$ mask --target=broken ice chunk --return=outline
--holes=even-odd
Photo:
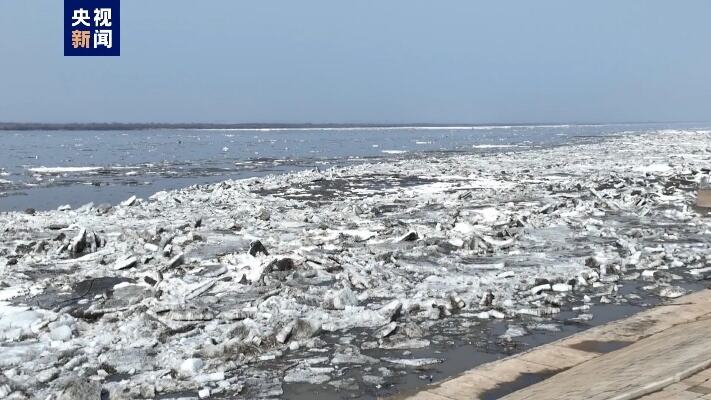
[[[383,306],[379,311],[381,316],[388,321],[393,321],[398,317],[400,312],[402,308],[402,303],[398,300],[394,300],[389,303]]]
[[[276,340],[280,343],[285,343],[291,339],[308,339],[318,334],[321,330],[321,324],[319,321],[304,319],[296,319],[285,326],[277,333]]]
[[[495,297],[491,290],[487,290],[487,291],[482,297],[480,301],[479,305],[483,307],[488,307],[492,306]]]
[[[349,306],[356,306],[358,303],[358,299],[353,291],[349,288],[345,288],[337,291],[330,291],[326,293],[324,303],[324,308],[338,310],[342,310]]]
[[[415,241],[419,239],[419,237],[418,233],[414,231],[411,231],[405,235],[397,240],[397,242],[411,242]]]
[[[86,245],[86,237],[87,231],[85,228],[81,228],[78,234],[72,239],[70,248],[72,254],[77,255],[81,253],[85,249]]]
[[[204,365],[203,359],[195,358],[191,358],[183,361],[180,366],[179,370],[182,375],[188,377],[197,375]]]
[[[122,202],[121,201],[121,206],[127,207],[131,206],[135,204],[137,200],[137,198],[134,194],[133,196]]]
[[[262,243],[261,241],[257,240],[250,243],[250,247],[249,252],[250,255],[255,257],[260,253],[265,255],[266,256],[270,255],[266,248]]]
[[[552,290],[552,288],[550,284],[540,284],[542,285],[535,286],[530,290],[532,294],[536,295],[542,292],[543,291],[548,291]]]
[[[300,365],[287,371],[284,377],[284,382],[292,383],[297,382],[301,382],[315,384],[322,384],[328,382],[330,379],[329,373],[333,372],[335,368],[329,367],[313,367],[302,365]]]
[[[184,255],[183,253],[179,253],[171,259],[170,259],[168,263],[167,268],[174,268],[179,266],[183,264],[184,262]]]
[[[144,249],[149,252],[157,252],[159,249],[160,248],[156,245],[152,243],[145,243],[144,245]]]
[[[382,327],[375,332],[375,337],[380,338],[384,338],[394,333],[398,326],[396,322],[391,322],[386,325]]]
[[[434,364],[441,363],[444,361],[440,359],[430,358],[408,359],[386,358],[381,358],[381,360],[391,363],[413,367],[420,367]]]
[[[101,398],[101,385],[97,382],[91,381],[85,378],[76,377],[70,379],[61,393],[58,398],[58,400],[93,400]]]
[[[51,329],[50,334],[50,338],[55,341],[63,341],[61,342],[68,341],[72,336],[72,329],[66,325],[62,325]]]
[[[525,336],[528,332],[522,326],[518,325],[509,325],[505,333],[500,336],[500,338],[510,339],[516,337]]]
[[[120,270],[132,268],[137,265],[137,259],[133,256],[129,256],[128,258],[120,259],[116,261],[114,268],[116,270]]]
[[[682,296],[686,294],[686,290],[680,287],[676,286],[668,286],[670,287],[665,287],[660,290],[660,296],[668,298],[677,298]]]
[[[563,283],[557,283],[553,285],[552,286],[552,290],[555,292],[568,292],[572,290],[573,288],[571,285]]]

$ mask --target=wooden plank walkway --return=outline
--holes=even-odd
[[[400,399],[431,400],[490,399],[503,398],[508,400],[535,399],[612,399],[619,400],[640,398],[646,395],[664,395],[656,392],[668,388],[696,387],[678,384],[711,366],[711,290],[705,290],[642,312],[626,319],[607,324],[509,358],[480,366],[442,383],[431,385],[414,395],[396,397]],[[553,375],[538,383],[505,396],[506,389],[518,384],[528,376],[544,376]],[[678,399],[705,397],[703,382],[696,391],[668,390],[665,395],[685,396]],[[616,343],[633,343],[623,348],[609,353],[600,353],[598,349]]]

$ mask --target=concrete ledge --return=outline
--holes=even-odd
[[[509,400],[524,399],[633,399],[661,389],[711,366],[711,309],[711,290],[704,290],[644,311],[626,319],[606,324],[508,358],[482,365],[446,381],[428,386],[418,393],[408,396],[397,396],[398,399],[443,400],[478,399],[494,390],[504,388],[526,374],[553,374],[550,378],[504,397]],[[633,343],[619,350],[603,354],[590,344],[615,343]]]

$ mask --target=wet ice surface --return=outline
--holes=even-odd
[[[665,131],[550,148],[480,154],[445,154],[231,181],[159,193],[144,199],[130,198],[114,207],[89,205],[72,210],[0,215],[0,393],[17,398],[69,398],[76,391],[112,398],[314,398],[370,398],[410,390],[470,368],[702,288],[711,276],[711,222],[703,210],[693,208],[695,185],[710,172],[711,150],[710,131]],[[590,344],[588,351],[607,351],[605,344]]]
[[[285,172],[415,157],[431,152],[466,152],[487,153],[554,145],[625,132],[634,132],[670,127],[657,125],[552,125],[548,126],[494,126],[426,128],[361,128],[229,130],[163,130],[119,132],[43,131],[0,132],[0,211],[22,211],[28,208],[47,210],[66,204],[76,207],[91,201],[97,204],[118,202],[131,195],[146,198],[157,191],[175,189],[188,186]]]

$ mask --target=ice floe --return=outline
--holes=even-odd
[[[83,398],[76,393],[109,394],[110,398],[196,397],[233,396],[248,398],[283,396],[282,383],[327,384],[339,390],[385,385],[397,371],[430,368],[447,359],[412,353],[472,331],[472,327],[497,323],[505,327],[491,339],[510,344],[534,331],[557,331],[562,319],[594,324],[593,304],[623,304],[647,295],[667,300],[687,293],[686,283],[711,278],[710,221],[694,204],[696,187],[710,172],[710,132],[660,132],[566,146],[501,153],[437,155],[223,182],[157,193],[146,200],[132,196],[118,204],[90,204],[74,209],[0,214],[0,393],[18,398]],[[72,168],[32,168],[38,174],[71,173]],[[630,281],[640,285],[635,294],[623,289]],[[358,378],[343,376],[354,369],[362,372]]]

